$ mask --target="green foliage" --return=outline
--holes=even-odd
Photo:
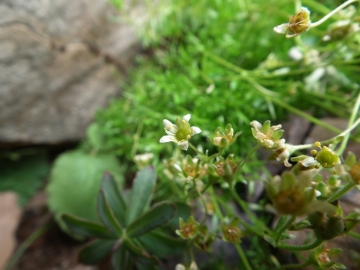
[[[48,203],[50,208],[55,214],[58,221],[61,214],[65,213],[69,213],[82,218],[97,222],[99,221],[96,208],[96,200],[102,176],[104,172],[109,172],[113,174],[116,180],[116,185],[123,186],[123,173],[118,161],[114,156],[105,154],[95,155],[88,154],[80,150],[72,151],[66,152],[59,156],[55,162],[52,169],[49,183],[47,187],[47,192],[49,195],[49,199]]]
[[[275,105],[272,99],[254,87],[247,79],[251,78],[270,89],[277,95],[276,99],[318,115],[331,112],[347,118],[354,94],[354,89],[357,76],[352,64],[345,60],[347,52],[355,58],[360,50],[352,45],[355,41],[346,40],[347,51],[342,53],[335,49],[339,44],[335,42],[323,43],[320,38],[327,32],[323,29],[304,34],[304,42],[310,45],[311,49],[299,46],[305,55],[312,50],[320,54],[325,51],[324,56],[319,55],[319,62],[311,62],[309,58],[302,61],[291,61],[288,55],[290,48],[298,45],[292,40],[288,40],[273,33],[272,28],[288,19],[288,15],[293,13],[293,3],[288,1],[230,1],[203,0],[190,3],[186,0],[170,1],[160,1],[154,6],[148,5],[150,14],[157,14],[143,28],[139,29],[139,35],[148,47],[149,55],[138,56],[138,67],[131,72],[129,81],[122,84],[124,91],[121,97],[112,101],[107,109],[98,113],[97,122],[101,128],[104,138],[103,149],[114,151],[118,155],[131,160],[136,152],[153,152],[157,158],[164,149],[158,142],[162,134],[161,122],[164,118],[171,119],[190,113],[199,128],[207,127],[201,134],[208,136],[218,127],[224,128],[227,123],[232,123],[235,130],[244,131],[232,150],[236,153],[244,154],[252,148],[245,140],[251,134],[248,128],[249,122],[255,119],[261,122],[271,117],[277,121],[285,118],[287,112],[283,107]],[[319,82],[312,84],[316,91],[306,85],[305,78],[322,65],[336,68],[334,74],[325,76]],[[318,18],[324,15],[315,9],[313,17]],[[333,1],[327,8],[335,7],[341,1]],[[194,138],[194,143],[199,143],[202,138]],[[349,94],[345,99],[343,93]],[[170,151],[170,145],[165,150]],[[216,148],[209,148],[210,152]]]
[[[105,174],[102,181],[97,202],[98,215],[102,223],[95,223],[66,213],[60,216],[68,231],[76,236],[101,238],[100,239],[90,243],[79,253],[79,258],[83,263],[94,264],[108,253],[113,251],[113,265],[114,269],[131,269],[130,267],[133,263],[145,265],[151,267],[144,269],[151,269],[152,266],[159,263],[158,258],[148,253],[147,249],[154,252],[157,256],[164,256],[184,249],[184,244],[162,232],[160,228],[174,217],[176,210],[176,205],[171,203],[162,203],[149,207],[150,200],[155,183],[156,176],[152,167],[147,167],[138,173],[133,188],[132,193],[137,194],[133,191],[140,190],[143,186],[150,192],[143,192],[141,196],[136,196],[138,204],[145,206],[132,208],[133,199],[125,200],[120,191],[114,178],[109,174]],[[118,215],[113,214],[118,211],[116,202],[124,202],[125,206],[121,208],[123,212]],[[134,215],[126,213],[134,211]],[[130,224],[125,227],[124,224]]]
[[[49,170],[49,164],[48,164],[46,152],[33,151],[30,149],[17,152],[14,152],[9,155],[0,158],[0,191],[13,191],[19,195],[19,204],[23,206],[35,193],[41,186],[42,180],[45,177]]]

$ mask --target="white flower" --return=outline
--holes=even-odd
[[[194,262],[196,261],[192,261],[191,265],[188,268],[181,264],[177,264],[175,268],[175,270],[199,270],[199,268],[198,268],[196,263]]]
[[[265,121],[263,126],[257,121],[253,121],[249,124],[253,127],[252,129],[252,133],[254,137],[259,141],[257,142],[266,148],[266,149],[271,150],[276,150],[281,148],[285,148],[285,139],[280,139],[284,131],[281,129],[281,125],[270,126],[270,121]]]
[[[138,154],[134,156],[134,160],[137,165],[139,168],[140,169],[146,167],[151,161],[154,157],[155,156],[151,153],[146,153],[142,154]]]
[[[188,114],[181,119],[177,118],[176,120],[176,124],[171,123],[169,120],[165,119],[163,121],[164,128],[167,135],[162,137],[160,140],[160,143],[173,142],[177,143],[180,148],[181,149],[186,151],[188,148],[188,140],[193,136],[201,132],[200,128],[194,126],[190,127],[189,123],[188,123],[192,115]]]

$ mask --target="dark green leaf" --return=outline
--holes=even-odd
[[[45,177],[49,170],[49,165],[47,160],[47,156],[45,151],[34,150],[30,149],[25,149],[21,151],[12,152],[5,157],[1,157],[0,162],[0,192],[5,191],[12,191],[18,194],[19,202],[20,205],[25,205],[26,203],[35,193],[41,186],[42,180]]]
[[[97,208],[98,210],[99,216],[101,220],[107,229],[114,233],[120,238],[122,235],[122,228],[116,219],[114,214],[106,198],[103,190],[99,191]]]
[[[87,220],[74,216],[70,214],[62,214],[61,219],[64,223],[68,230],[69,231],[74,234],[86,237],[92,237],[108,239],[112,239],[117,238],[107,230],[103,225]]]
[[[80,262],[88,265],[93,265],[97,263],[107,255],[111,250],[115,242],[116,241],[114,241],[95,240],[97,241],[92,242],[84,247],[85,248],[82,248],[78,255],[78,258]]]
[[[134,244],[134,242],[129,239],[125,239],[123,243],[127,248],[127,249],[130,253],[133,259],[138,262],[145,265],[155,265],[159,264],[159,262],[158,258],[150,254],[146,251],[140,248]]]
[[[127,212],[127,224],[132,223],[135,219],[139,217],[149,205],[154,187],[156,182],[156,174],[153,167],[149,166],[138,172],[133,184],[132,193],[129,204],[129,208]]]
[[[126,227],[125,217],[126,209],[126,205],[124,200],[121,194],[117,183],[111,174],[107,173],[103,174],[103,179],[101,185],[111,209],[112,209],[114,214],[116,218],[120,223],[123,227]]]
[[[125,245],[121,244],[119,248],[114,251],[112,257],[112,265],[115,270],[122,270],[129,269],[133,269],[133,264],[129,253]]]
[[[136,220],[128,226],[127,231],[127,235],[130,237],[138,237],[164,224],[170,220],[174,216],[176,212],[176,206],[173,204],[167,203],[163,203],[157,205]]]
[[[140,237],[139,240],[146,250],[157,256],[161,258],[183,252],[186,247],[186,242],[179,238],[175,238],[159,230],[155,230]]]
[[[174,229],[178,229],[179,225],[179,220],[180,216],[183,220],[187,220],[188,218],[191,214],[191,208],[186,203],[178,202],[177,202],[173,204],[175,204],[177,209],[175,216],[169,221],[167,225]]]

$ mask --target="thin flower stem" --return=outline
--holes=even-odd
[[[207,51],[203,51],[204,55],[209,58],[221,65],[228,68],[233,71],[237,73],[241,73],[242,74],[245,72],[247,72],[247,70],[245,70],[229,62],[222,58]]]
[[[235,247],[241,259],[244,264],[246,270],[252,270],[252,269],[251,265],[250,265],[248,260],[240,245],[241,244],[236,244]]]
[[[288,218],[286,222],[281,227],[278,231],[276,237],[275,235],[275,240],[277,244],[281,237],[281,236],[285,230],[287,230],[294,222],[296,218],[295,216],[290,216],[292,217]]]
[[[189,142],[188,141],[189,146],[198,154],[201,156],[205,155],[199,151],[196,147]]]
[[[37,239],[42,235],[44,234],[50,229],[51,225],[48,221],[47,223],[36,230],[22,243],[14,253],[8,262],[4,269],[5,270],[10,270],[14,268],[20,258],[29,246]]]
[[[262,147],[262,146],[263,145],[259,144],[257,145],[249,152],[248,153],[244,160],[243,161],[242,160],[238,169],[238,171],[241,171],[242,167],[248,162],[253,153],[254,153]]]
[[[244,221],[241,219],[239,219],[239,223],[246,229],[251,232],[257,235],[262,238],[266,235],[262,232],[263,231],[258,230],[255,226],[248,224]],[[227,203],[222,200],[219,198],[216,199],[221,203],[221,204],[228,212],[232,212],[232,210]]]
[[[358,96],[355,104],[351,115],[349,121],[349,125],[346,131],[349,131],[343,135],[345,135],[344,139],[341,144],[339,149],[337,150],[337,154],[340,155],[342,155],[347,145],[350,135],[350,131],[357,126],[360,122],[360,117],[355,121],[357,114],[358,116],[360,105],[360,93]]]
[[[210,194],[211,194],[212,199],[215,212],[218,217],[222,220],[224,219],[222,218],[224,218],[221,210],[219,206],[217,201],[217,197],[212,186],[211,185],[208,189]]]
[[[327,199],[327,201],[331,203],[332,202],[340,198],[341,197],[356,185],[355,183],[347,183],[347,184],[335,192],[332,196]]]
[[[212,160],[213,159],[214,159],[219,156],[221,156],[224,150],[225,149],[219,148],[219,152],[215,154],[214,154],[207,158],[208,162]]]
[[[349,231],[347,234],[351,236],[360,240],[360,234],[358,233],[352,232],[354,231]]]
[[[360,0],[348,0],[341,5],[337,7],[337,8],[333,10],[321,19],[318,21],[310,24],[309,28],[313,28],[318,26],[324,22],[339,11],[352,3],[359,1]]]
[[[250,218],[257,228],[260,228],[270,233],[271,231],[261,220],[257,218],[255,214],[248,208],[246,202],[241,199],[237,193],[236,194],[235,188],[231,189],[230,190],[233,197],[242,209],[248,216]]]
[[[302,245],[296,246],[298,245],[290,245],[282,243],[278,243],[276,247],[279,248],[290,250],[309,250],[313,249],[317,247],[323,243],[323,240],[317,239],[315,239],[315,241],[309,244]]]

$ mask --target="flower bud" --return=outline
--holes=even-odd
[[[232,243],[240,243],[242,235],[240,230],[238,227],[239,222],[237,218],[234,218],[230,224],[224,224],[221,226],[222,234],[223,232],[223,237],[222,237],[224,241]]]
[[[192,239],[196,237],[199,231],[199,226],[201,225],[197,222],[195,220],[193,216],[190,216],[186,222],[181,218],[179,219],[180,229],[178,230],[176,230],[176,234],[180,236],[181,238],[186,239]]]
[[[325,168],[331,168],[335,166],[335,164],[336,164],[340,163],[340,159],[338,155],[331,149],[325,146],[323,146],[319,152],[316,155],[315,159]]]

